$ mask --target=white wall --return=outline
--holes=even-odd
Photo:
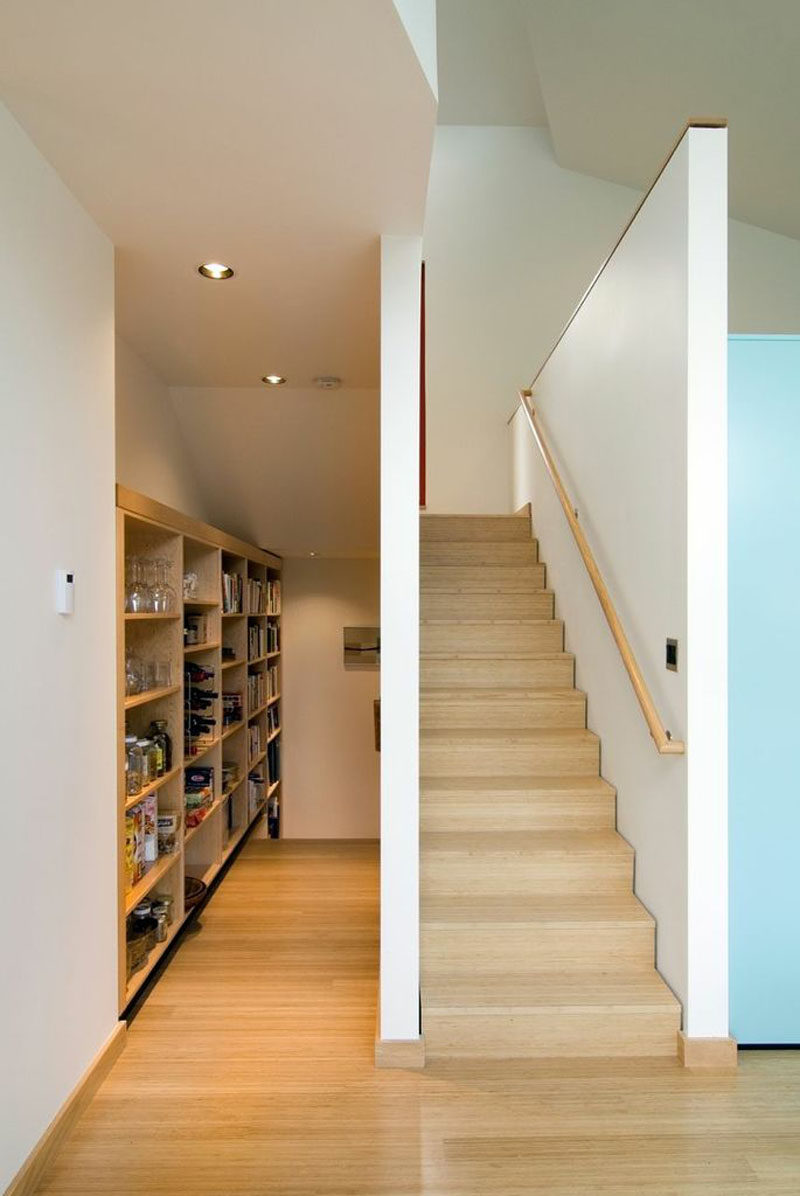
[[[382,642],[381,689],[382,717],[381,788],[381,881],[380,1038],[409,1041],[419,1037],[419,808],[418,665],[419,639],[419,411],[421,238],[384,235],[381,240],[381,624]]]
[[[725,419],[726,279],[726,133],[696,129],[687,136],[534,386],[534,403],[662,718],[675,737],[688,740],[686,757],[658,756],[523,415],[512,420],[513,505],[532,501],[535,526],[560,616],[566,619],[567,646],[577,654],[577,684],[589,693],[589,725],[602,736],[604,776],[618,787],[618,827],[636,849],[636,892],[658,920],[657,955],[659,968],[685,1005],[684,1029],[695,1037],[727,1034],[726,725],[726,442]],[[664,670],[665,637],[679,638],[679,673]]]
[[[379,830],[380,758],[374,747],[373,703],[379,694],[379,671],[344,669],[342,654],[343,626],[379,626],[379,561],[285,558],[283,573],[282,719],[286,733],[284,743],[282,833],[286,838],[378,838]]]
[[[426,266],[428,511],[506,512],[510,500],[504,422],[513,409],[517,388],[527,385],[641,198],[641,192],[560,168],[554,160],[548,132],[542,128],[439,126],[436,131],[424,240]],[[796,331],[800,325],[800,242],[732,220],[730,224],[730,326],[733,331]],[[452,435],[457,423],[462,434]]]
[[[5,255],[0,282],[0,369],[4,430],[0,445],[0,483],[3,507],[0,606],[5,634],[3,858],[0,880],[4,917],[0,1029],[2,1108],[0,1112],[0,1189],[4,1189],[111,1032],[116,1023],[117,871],[115,720],[114,317],[114,250],[9,115],[0,106],[0,226]],[[76,572],[75,615],[66,618],[54,612],[54,581],[58,567]]]
[[[437,25],[436,18],[436,0],[394,0],[394,6],[402,22],[434,97],[438,96]]]
[[[169,389],[127,342],[116,336],[116,480],[126,486],[202,521],[208,518],[208,512],[173,404]]]

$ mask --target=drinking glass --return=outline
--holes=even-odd
[[[149,596],[144,581],[143,561],[137,556],[131,556],[128,560],[126,566],[127,576],[125,602],[125,608],[127,612],[136,614],[145,613],[148,609]]]

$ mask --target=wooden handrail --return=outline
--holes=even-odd
[[[662,754],[683,754],[686,750],[683,742],[672,738],[659,716],[596,561],[576,515],[544,437],[540,423],[530,400],[531,390],[520,390],[519,398],[548,473],[551,479],[584,563],[616,643],[656,748]]]

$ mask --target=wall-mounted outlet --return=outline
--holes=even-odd
[[[678,642],[676,639],[666,638],[666,668],[671,671],[678,672]]]

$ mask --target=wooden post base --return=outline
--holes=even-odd
[[[738,1066],[738,1056],[736,1040],[730,1037],[722,1038],[698,1038],[688,1037],[680,1030],[677,1037],[678,1060],[685,1068],[702,1069],[733,1070]]]

